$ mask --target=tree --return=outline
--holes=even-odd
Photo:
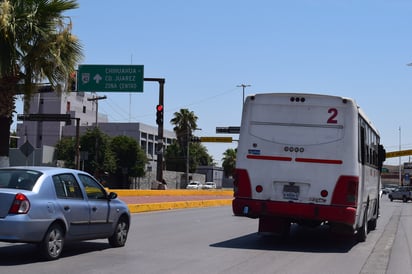
[[[36,91],[39,83],[46,81],[56,90],[64,90],[70,73],[74,71],[76,66],[82,57],[82,48],[76,37],[71,34],[72,23],[69,17],[62,15],[67,11],[79,7],[75,0],[1,0],[0,5],[0,125],[0,166],[9,166],[9,147],[10,129],[15,111],[16,94],[24,94],[24,107],[27,112],[29,108],[29,103],[32,93]]]
[[[179,144],[176,142],[167,147],[165,154],[166,169],[174,171],[184,172],[186,171],[187,157],[185,150],[181,148]],[[189,148],[189,172],[195,172],[199,165],[205,165],[203,166],[213,165],[213,158],[208,153],[207,149],[202,144],[196,143],[190,143]]]
[[[198,117],[194,114],[194,112],[187,109],[180,109],[180,111],[174,113],[174,117],[170,121],[174,126],[173,130],[176,132],[177,142],[169,146],[166,150],[165,157],[166,167],[168,170],[172,170],[184,172],[186,171],[187,157],[188,148],[189,150],[189,172],[194,172],[199,165],[211,165],[213,161],[212,157],[207,153],[207,149],[200,143],[190,142],[190,140],[193,135],[193,131],[197,129],[197,121]]]
[[[190,172],[194,172],[198,166],[208,166],[213,165],[213,160],[212,156],[209,155],[207,150],[205,146],[200,143],[190,143]]]
[[[224,157],[222,159],[222,166],[224,170],[224,172],[227,178],[228,177],[233,176],[234,170],[235,172],[236,160],[236,149],[227,149],[223,154]]]
[[[164,155],[165,159],[165,166],[166,170],[184,172],[186,169],[186,157],[183,150],[179,144],[177,143],[179,142],[173,142],[171,145],[167,146],[167,148]]]
[[[76,141],[74,138],[70,137],[65,137],[60,140],[56,145],[56,158],[59,160],[64,160],[65,166],[65,167],[72,168],[76,168],[75,159],[76,151],[75,149],[76,145]]]
[[[197,122],[198,118],[193,111],[189,111],[189,109],[180,109],[180,111],[174,113],[174,117],[170,121],[172,125],[174,125],[173,129],[176,135],[177,142],[171,146],[169,146],[165,153],[166,165],[169,170],[174,170],[184,172],[186,171],[187,156],[189,148],[189,141],[192,135],[193,130],[197,129]],[[190,150],[189,153],[190,156]]]
[[[87,150],[88,154],[88,161],[85,161],[84,166],[86,171],[92,174],[98,179],[102,174],[106,172],[111,173],[115,173],[117,168],[115,155],[110,148],[110,140],[109,136],[100,131],[97,127],[89,130],[80,138],[80,146],[83,150]]]
[[[185,147],[186,148],[188,143],[188,139],[189,137],[189,141],[192,136],[192,132],[197,129],[197,122],[198,118],[194,113],[193,111],[189,111],[189,109],[180,109],[180,112],[175,112],[173,117],[170,122],[174,127],[173,129],[176,134],[176,137],[181,147]]]
[[[89,158],[84,163],[85,170],[93,174],[99,179],[108,173],[116,175],[119,186],[128,187],[128,177],[143,177],[145,173],[145,166],[147,162],[147,158],[145,152],[141,149],[136,140],[131,137],[125,136],[119,136],[111,138],[103,133],[97,128],[95,128],[86,132],[80,139],[80,143],[83,150],[87,151]],[[62,138],[56,145],[56,159],[65,161],[65,167],[76,168],[74,160],[75,158],[75,149],[76,143],[74,139],[70,137],[68,138]],[[97,143],[97,152],[96,150]]]
[[[110,143],[110,147],[116,159],[117,166],[116,173],[118,179],[123,183],[123,187],[127,187],[126,183],[128,182],[128,177],[141,177],[144,175],[145,165],[147,162],[147,158],[144,152],[140,147],[136,140],[131,137],[125,136],[117,136],[112,138]]]

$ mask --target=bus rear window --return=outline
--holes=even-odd
[[[344,108],[338,109],[334,108],[332,112],[328,107],[320,106],[304,106],[298,107],[274,105],[266,105],[262,104],[253,108],[248,126],[249,134],[257,138],[276,143],[283,144],[290,144],[309,145],[329,143],[337,141],[343,138],[344,130],[344,126],[343,116]]]

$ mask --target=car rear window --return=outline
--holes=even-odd
[[[41,172],[31,170],[17,169],[0,169],[0,188],[22,189],[27,190],[32,190],[37,180],[42,174]]]

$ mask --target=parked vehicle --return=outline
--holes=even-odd
[[[397,200],[402,200],[403,202],[407,202],[410,200],[412,200],[412,187],[410,186],[402,186],[404,187],[399,187],[393,191],[388,194],[388,199],[389,197],[390,201]]]
[[[398,188],[400,186],[394,185],[387,185],[382,188],[382,193],[384,194],[388,194]]]
[[[130,222],[130,213],[126,204],[117,198],[117,194],[113,192],[107,193],[104,187],[88,173],[77,170],[51,167],[12,167],[8,168],[0,168],[0,241],[9,242],[37,243],[42,255],[49,260],[59,259],[66,241],[91,240],[91,239],[108,238],[109,244],[113,247],[121,247],[125,245],[127,238]]]
[[[200,189],[202,188],[202,184],[200,182],[196,181],[192,181],[187,185],[186,189]]]
[[[214,182],[205,182],[205,184],[201,187],[204,189],[216,189],[216,183]]]

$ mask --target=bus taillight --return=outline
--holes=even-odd
[[[240,197],[251,198],[252,191],[251,190],[251,185],[249,176],[247,170],[243,169],[236,169],[234,179],[235,177],[234,184],[234,196],[236,197]]]
[[[356,206],[357,204],[358,187],[359,183],[359,178],[355,176],[340,176],[333,192],[332,200],[332,204],[339,205]]]
[[[263,190],[263,186],[261,185],[257,185],[255,189],[257,193],[261,193]]]

